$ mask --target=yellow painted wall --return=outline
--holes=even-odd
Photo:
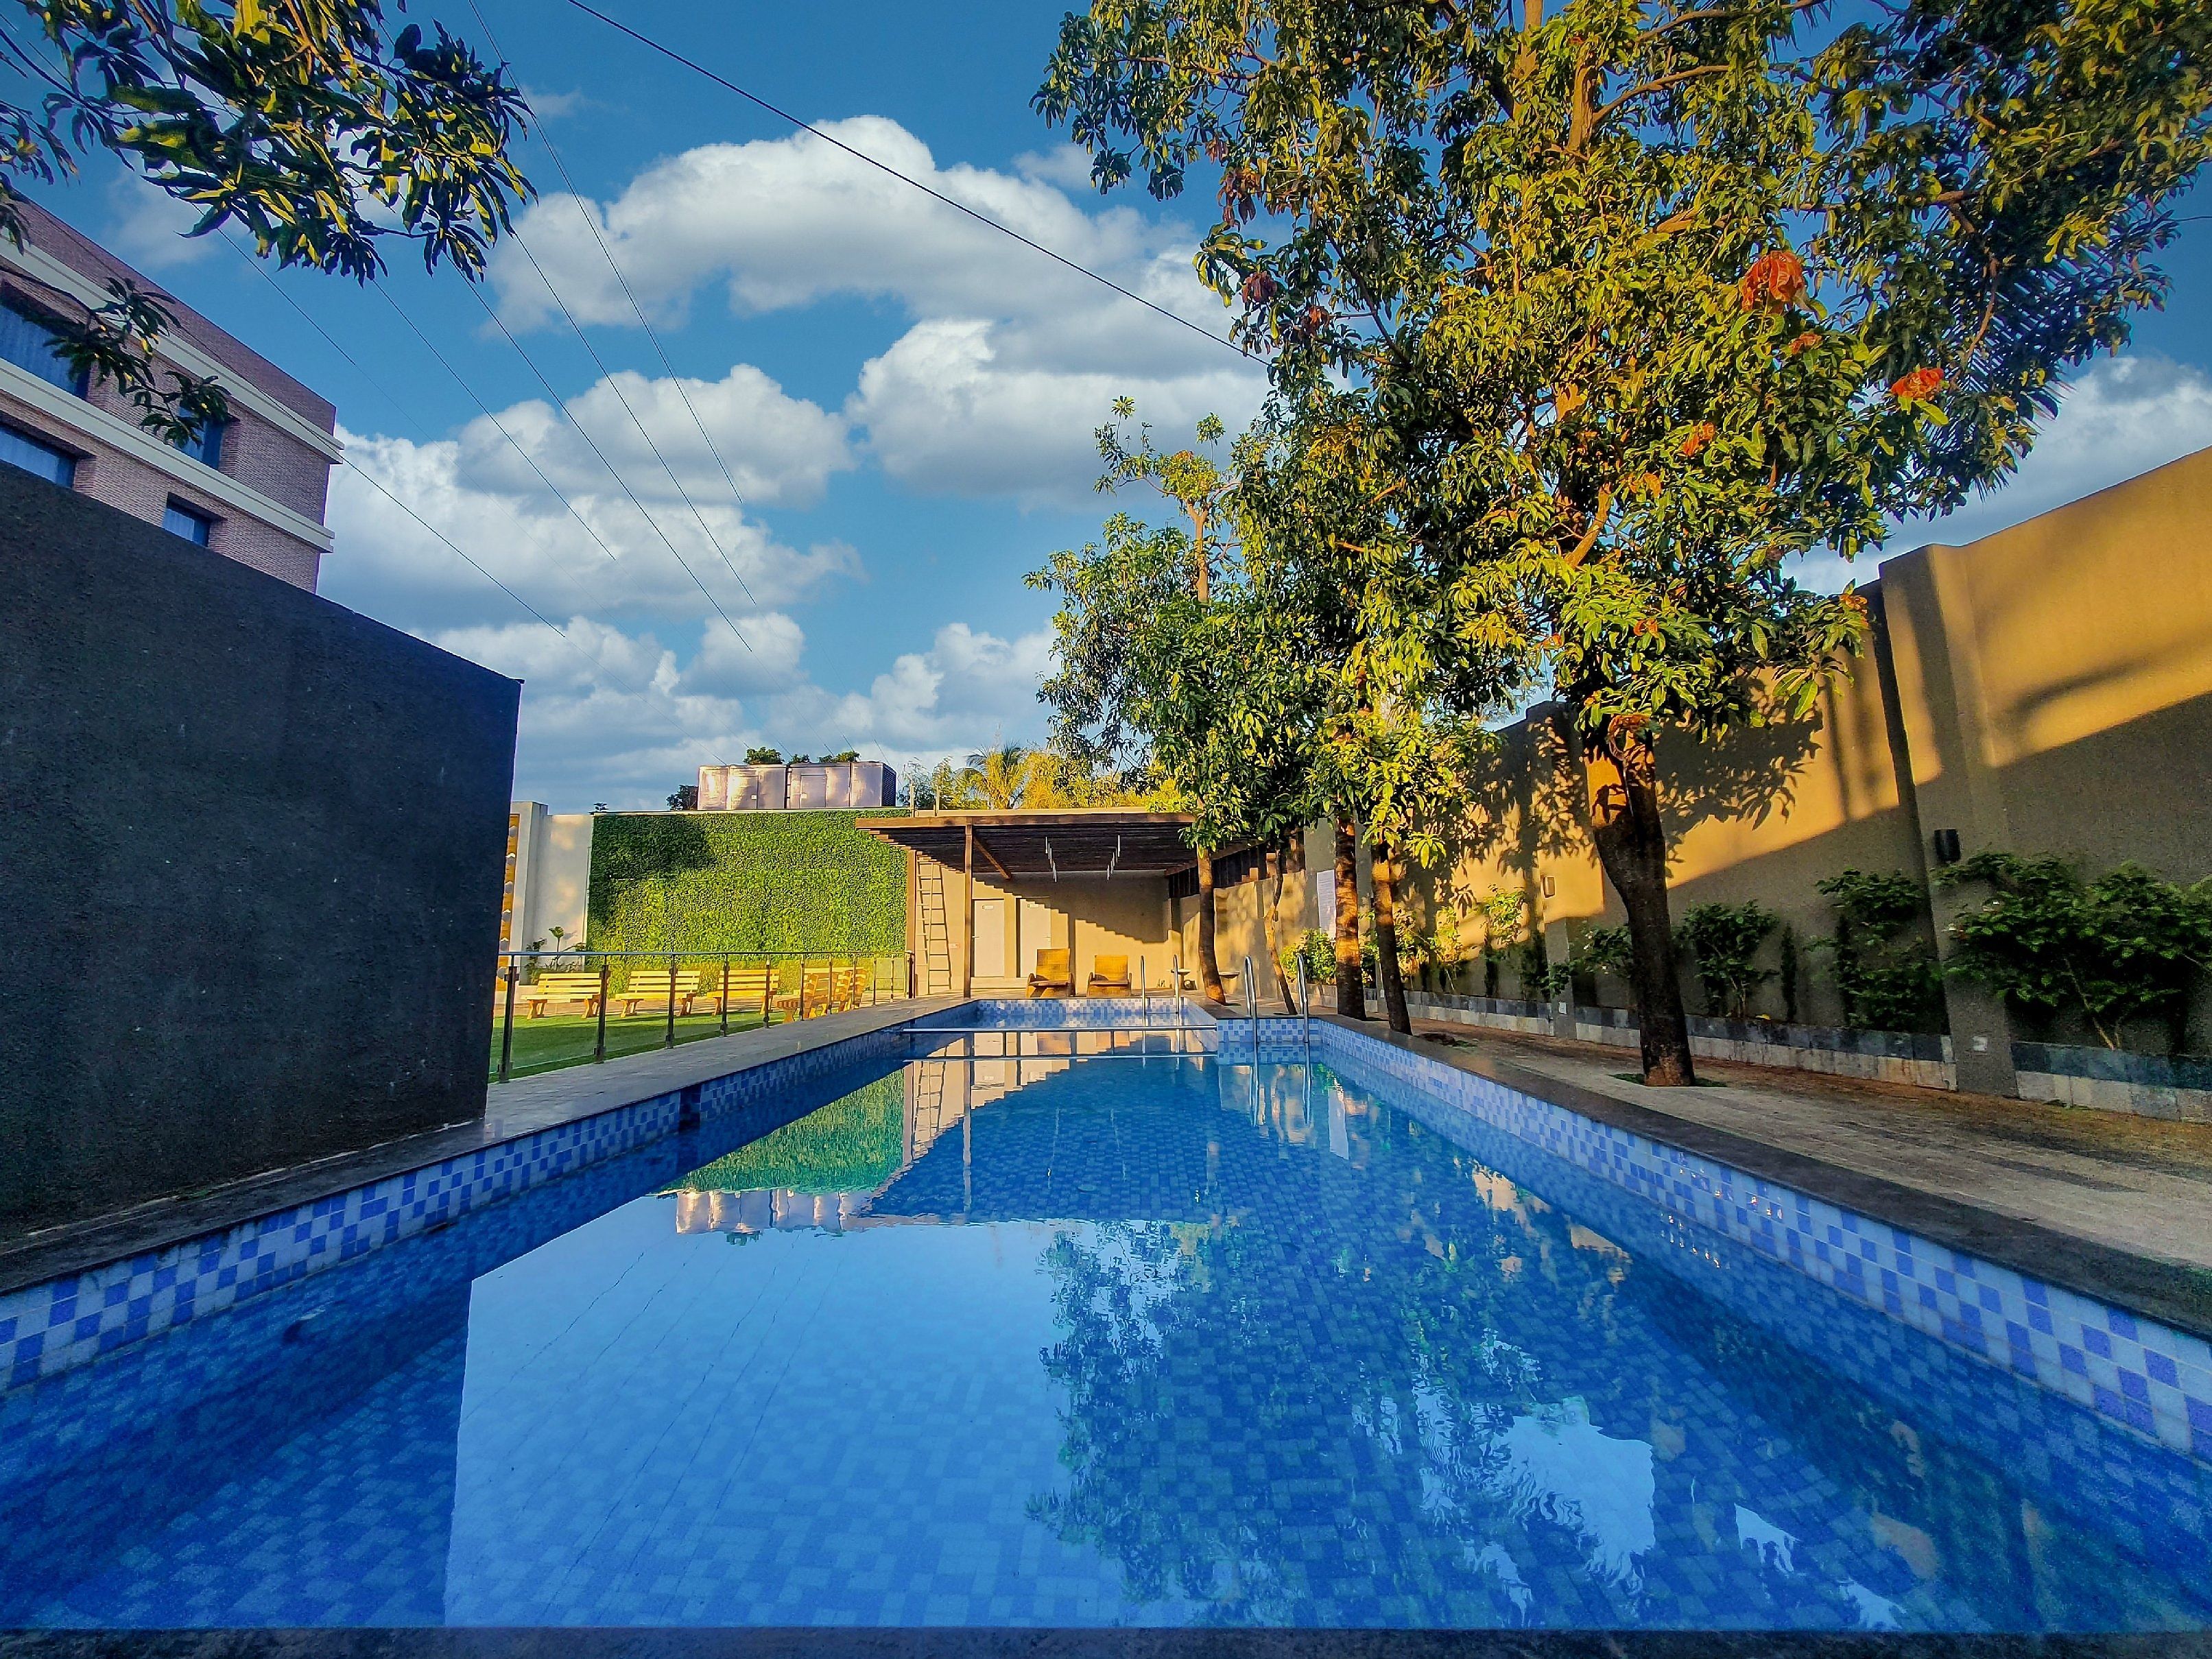
[[[1932,833],[1956,829],[1966,854],[1991,848],[2073,857],[2094,872],[2130,858],[2182,882],[2212,871],[2212,450],[2207,450],[1972,544],[1923,547],[1884,562],[1868,591],[1878,621],[1875,646],[1823,699],[1817,723],[1807,728],[1741,732],[1711,747],[1676,737],[1662,744],[1662,770],[1674,842],[1673,908],[1754,900],[1783,916],[1804,944],[1832,934],[1834,919],[1815,884],[1847,868],[1925,875]],[[1561,946],[1577,928],[1623,920],[1571,809],[1579,781],[1539,712],[1504,732],[1481,811],[1463,828],[1467,848],[1445,872],[1413,872],[1409,911],[1421,926],[1498,886],[1528,892]],[[1841,1017],[1825,961],[1809,954],[1799,1018],[1824,1024]],[[1604,1000],[1625,1001],[1625,987],[1600,984]],[[1470,951],[1480,944],[1479,923],[1460,930]],[[1480,992],[1479,969],[1455,988]],[[1957,901],[1936,899],[1939,921]]]

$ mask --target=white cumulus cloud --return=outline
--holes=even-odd
[[[1092,434],[1118,395],[1135,396],[1147,416],[1170,432],[1209,412],[1241,426],[1265,393],[1262,368],[1173,319],[1224,335],[1227,313],[1194,276],[1189,234],[1127,206],[1087,206],[1080,154],[1067,147],[1018,157],[1012,172],[937,164],[926,145],[893,121],[862,116],[826,128],[843,142],[1171,313],[1165,317],[812,136],[697,148],[654,165],[605,204],[562,195],[538,202],[520,223],[537,266],[515,252],[494,259],[502,313],[519,327],[556,325],[561,318],[540,266],[574,314],[589,324],[634,325],[635,316],[608,258],[656,321],[683,317],[702,286],[720,286],[735,311],[757,313],[849,295],[894,302],[913,319],[906,334],[865,364],[842,414],[891,478],[933,493],[1010,496],[1024,503],[1084,500],[1098,471]],[[817,458],[814,474],[793,460],[791,477],[817,480],[838,463]],[[826,427],[807,453],[832,453]]]

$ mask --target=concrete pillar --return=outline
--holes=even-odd
[[[1894,716],[1893,747],[1902,735],[1911,792],[1905,799],[1917,821],[1921,853],[1933,875],[1953,859],[2014,844],[2002,792],[1990,761],[1991,746],[1977,654],[1969,562],[1954,548],[1938,545],[1919,549],[1881,565],[1875,644]],[[2010,1097],[2017,1091],[2010,1020],[2000,998],[1946,974],[1944,990],[1960,1090]],[[1951,920],[1983,896],[1974,890],[1936,890],[1931,882],[1931,908],[1939,958],[1948,957]]]

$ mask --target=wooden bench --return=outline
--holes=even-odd
[[[779,994],[775,999],[775,1006],[788,1018],[806,1018],[829,1012],[830,1007],[833,975],[828,969],[804,972],[800,988],[798,992]]]
[[[727,970],[726,995],[730,1009],[767,1009],[773,980],[772,969],[763,967],[739,967],[733,965]],[[697,975],[693,997],[706,1003],[710,1012],[720,1014],[725,992],[723,971],[719,968],[702,970]]]
[[[690,1014],[691,1000],[700,994],[699,975],[662,969],[633,969],[623,990],[611,994],[611,1000],[622,1003],[624,1018],[635,1015],[641,1004],[656,1004],[665,1012],[673,997],[678,1013]],[[719,981],[719,974],[710,977],[710,985]]]
[[[596,971],[584,972],[557,972],[541,975],[535,982],[516,986],[516,1003],[526,1008],[526,1018],[540,1018],[550,1006],[580,1004],[586,1015],[596,1013],[602,987],[601,975]]]

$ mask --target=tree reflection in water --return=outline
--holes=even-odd
[[[2065,1517],[2063,1492],[1979,1447],[1992,1419],[2079,1431],[2069,1407],[1805,1286],[1779,1293],[1814,1298],[1810,1346],[1793,1346],[1651,1261],[1641,1261],[1406,1115],[1340,1090],[1325,1127],[1260,1096],[1240,1106],[1226,1086],[1189,1218],[1061,1223],[1046,1256],[1061,1334],[1042,1360],[1063,1391],[1062,1486],[1030,1498],[1030,1517],[1116,1560],[1145,1621],[1220,1624],[2001,1629],[2169,1627],[2203,1617],[2154,1538]],[[1929,1393],[1911,1409],[1849,1382],[1826,1359],[1836,1344],[1861,1344]],[[2168,1480],[2161,1455],[2112,1445],[2090,1462]],[[1654,1211],[1644,1251],[1671,1241]]]

